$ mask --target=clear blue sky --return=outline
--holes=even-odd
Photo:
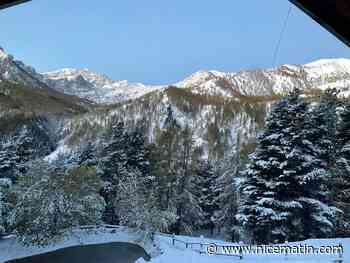
[[[151,84],[166,84],[175,82],[200,69],[213,69],[225,71],[236,71],[245,69],[268,68],[273,66],[273,52],[290,4],[287,0],[246,0],[242,1],[232,0],[209,1],[189,0],[105,0],[101,1],[79,0],[34,0],[20,6],[0,11],[0,45],[17,58],[33,66],[39,71],[49,71],[65,67],[84,68],[106,74],[114,79],[124,79]],[[289,63],[304,63],[321,58],[341,57],[350,58],[350,50],[308,17],[296,8],[293,9],[278,57],[278,64]]]

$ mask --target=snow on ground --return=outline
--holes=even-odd
[[[52,162],[56,160],[60,155],[64,155],[68,154],[73,150],[69,148],[65,141],[66,140],[62,140],[58,143],[58,147],[51,153],[44,158],[44,160],[48,162]]]
[[[0,239],[0,263],[2,263],[12,259],[21,258],[44,253],[68,247],[95,244],[100,244],[114,242],[126,242],[139,245],[144,248],[147,253],[152,256],[156,256],[160,250],[149,241],[145,240],[144,236],[139,232],[122,227],[116,229],[82,230],[75,231],[72,235],[54,245],[43,247],[26,247],[17,242],[14,235],[4,239]]]
[[[152,258],[151,263],[196,263],[231,263],[235,262],[250,263],[262,262],[266,263],[271,262],[293,262],[302,263],[310,262],[327,263],[336,262],[335,260],[339,258],[339,254],[333,255],[275,255],[258,255],[248,254],[243,255],[243,259],[241,261],[239,257],[225,256],[210,256],[205,253],[201,254],[193,250],[199,249],[201,245],[194,245],[194,248],[186,248],[184,244],[178,243],[174,246],[172,244],[171,237],[163,236],[157,236],[156,240],[161,250],[161,255]],[[340,242],[344,248],[343,263],[350,263],[350,239],[325,239],[323,240],[309,240],[302,242],[292,243],[288,244],[289,246],[294,245],[304,244],[318,248],[322,246],[328,246],[333,245],[338,246]],[[238,245],[208,239],[194,238],[186,237],[182,236],[175,239],[197,243],[195,242],[220,245]],[[136,263],[144,263],[144,259],[139,259]],[[205,246],[202,250],[206,250]]]
[[[262,262],[266,263],[273,262],[289,262],[304,263],[308,262],[327,263],[336,262],[335,260],[339,258],[339,254],[331,255],[287,255],[283,254],[277,255],[265,255],[243,254],[243,258],[241,261],[238,256],[225,256],[215,255],[211,256],[204,252],[207,248],[206,244],[215,244],[219,247],[225,245],[238,245],[217,240],[184,236],[175,236],[176,241],[174,246],[172,242],[173,236],[161,234],[156,234],[154,245],[150,241],[146,241],[141,233],[124,227],[116,229],[101,229],[93,231],[81,230],[77,231],[69,237],[55,245],[43,248],[33,247],[24,247],[16,241],[14,237],[7,238],[0,241],[0,263],[16,258],[20,258],[56,250],[62,248],[87,244],[100,244],[112,242],[127,242],[140,245],[152,256],[150,263],[227,263],[237,262],[250,263]],[[303,244],[317,248],[323,246],[337,246],[341,243],[344,249],[343,263],[350,263],[350,239],[335,239],[309,240],[301,242],[289,243],[289,246]],[[186,249],[186,245],[178,241],[190,243],[198,243]],[[144,259],[139,259],[136,263],[145,263]],[[200,243],[205,245],[201,247]],[[202,251],[205,253],[198,253]]]

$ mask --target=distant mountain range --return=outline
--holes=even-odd
[[[104,75],[91,72],[87,70],[64,69],[46,73],[39,73],[34,69],[15,59],[0,48],[0,124],[3,117],[21,113],[25,115],[45,116],[52,124],[52,115],[54,115],[54,141],[56,141],[55,151],[50,156],[55,156],[61,151],[66,151],[88,138],[97,138],[115,116],[120,118],[130,125],[142,120],[149,139],[152,142],[163,127],[168,107],[172,108],[175,116],[180,125],[187,125],[193,128],[196,144],[204,147],[204,154],[215,159],[220,158],[238,142],[244,146],[243,151],[247,153],[254,149],[256,134],[263,128],[266,115],[269,111],[272,103],[282,95],[298,87],[311,96],[329,88],[339,88],[342,96],[350,96],[350,59],[333,59],[321,60],[305,65],[284,65],[275,69],[243,71],[235,73],[227,73],[216,71],[199,71],[180,82],[162,86],[151,86],[125,81],[115,81]]]
[[[305,91],[320,90],[335,87],[340,89],[342,95],[346,96],[350,95],[350,59],[326,59],[303,65],[284,65],[275,69],[242,71],[234,73],[229,73],[205,70],[197,72],[180,82],[163,86],[154,86],[137,83],[130,83],[126,80],[113,80],[102,74],[95,73],[85,69],[64,69],[40,74],[36,72],[34,68],[14,59],[11,55],[6,54],[4,50],[0,48],[0,79],[24,83],[28,86],[44,88],[51,88],[59,92],[89,100],[95,103],[106,104],[113,104],[138,98],[153,91],[165,89],[169,86],[175,86],[181,88],[190,89],[192,93],[210,96],[218,96],[237,99],[248,96],[273,96],[287,93],[296,87]]]
[[[349,86],[350,82],[350,60],[346,59],[326,59],[303,65],[284,65],[275,69],[243,71],[235,73],[227,73],[216,71],[201,71],[194,74],[175,85],[180,87],[189,88],[195,93],[206,95],[222,96],[236,98],[251,96],[267,96],[280,95],[289,92],[295,88],[300,88],[306,92],[316,89],[323,90],[329,88],[336,87],[342,90],[342,94],[346,96],[350,94]]]
[[[180,82],[168,85],[191,89],[192,93],[211,96],[222,96],[232,98],[237,98],[249,96],[273,96],[287,93],[296,87],[306,91],[336,87],[341,89],[343,95],[348,96],[350,93],[349,87],[350,81],[350,60],[346,59],[331,59],[327,60],[321,60],[305,65],[284,65],[276,69],[243,71],[235,73],[227,73],[216,71],[201,71],[197,72]],[[83,98],[91,100],[98,103],[113,103],[138,98],[150,92],[164,88],[167,86],[149,86],[138,83],[130,83],[126,80],[122,81],[114,81],[103,75],[90,72],[86,70],[64,69],[56,71],[42,74],[45,83],[58,91]]]

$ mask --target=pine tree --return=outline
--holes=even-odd
[[[177,151],[179,155],[179,161],[176,173],[176,194],[173,198],[173,200],[178,218],[174,228],[175,233],[179,234],[182,233],[190,233],[201,223],[204,218],[204,214],[200,205],[200,197],[201,193],[196,186],[196,180],[195,171],[198,161],[198,157],[196,149],[194,145],[193,134],[189,126],[186,126],[181,133],[182,141],[178,150]]]
[[[106,210],[104,214],[103,220],[107,223],[112,224],[118,224],[119,222],[118,215],[115,206],[116,203],[118,203],[118,187],[119,183],[123,178],[127,178],[128,174],[127,167],[127,160],[126,147],[128,140],[127,135],[125,131],[123,122],[119,122],[112,126],[112,131],[111,138],[102,151],[102,156],[98,165],[98,170],[100,175],[104,182],[104,186],[101,193],[104,198],[106,202]]]
[[[337,145],[337,150],[340,151],[343,146],[348,142],[350,141],[350,103],[347,101],[345,101],[339,104],[341,109],[339,115],[339,123],[337,127],[336,135]]]
[[[165,121],[164,126],[157,138],[156,147],[157,148],[153,153],[153,157],[155,157],[152,164],[154,173],[156,174],[159,185],[158,201],[163,210],[173,211],[174,207],[173,198],[176,194],[176,190],[177,170],[179,165],[178,150],[178,146],[180,142],[180,138],[181,128],[174,116],[172,108],[169,106],[167,109],[167,116]]]
[[[17,155],[16,150],[13,144],[9,142],[5,143],[3,143],[0,148],[0,178],[9,178],[14,181],[16,177],[17,172],[16,171],[18,163],[19,163],[20,157]]]
[[[225,157],[221,163],[220,171],[216,172],[221,174],[216,180],[214,185],[216,193],[218,193],[214,202],[217,203],[217,208],[214,214],[213,221],[220,231],[222,230],[226,236],[230,238],[232,242],[237,241],[239,237],[238,228],[238,223],[235,217],[237,213],[239,202],[239,186],[243,180],[240,174],[242,163],[241,165],[240,142],[240,134],[238,134],[235,148]]]
[[[17,154],[20,158],[19,163],[23,164],[27,162],[34,156],[35,148],[34,139],[32,135],[26,126],[25,125],[21,131],[20,131],[18,135],[14,136],[13,139],[15,143],[16,151]]]
[[[287,238],[288,234],[284,228],[288,228],[287,224],[293,211],[287,211],[295,208],[301,208],[301,204],[296,204],[290,209],[286,207],[291,201],[283,199],[297,197],[296,193],[288,194],[284,192],[287,188],[294,189],[293,184],[289,182],[291,178],[292,172],[284,171],[287,164],[286,159],[286,150],[292,151],[291,145],[289,148],[287,139],[290,132],[289,126],[293,117],[290,115],[290,104],[296,105],[298,102],[297,98],[289,98],[284,99],[276,105],[274,107],[266,122],[266,127],[264,133],[258,137],[258,145],[254,154],[252,154],[248,168],[243,174],[247,178],[243,186],[243,193],[245,196],[237,218],[242,224],[248,238],[253,242],[261,243],[274,241],[276,238],[280,241]],[[283,206],[281,212],[278,205]]]
[[[322,161],[325,168],[327,169],[334,165],[336,151],[337,149],[337,139],[336,135],[337,131],[337,107],[339,103],[337,97],[338,92],[332,89],[330,90],[326,90],[323,95],[321,95],[320,101],[316,105],[312,106],[307,116],[304,132],[306,137],[308,141],[314,145],[313,152],[314,150],[314,155]]]
[[[297,91],[276,104],[267,120],[265,132],[258,138],[258,145],[256,151],[251,157],[251,162],[247,170],[243,173],[246,179],[242,189],[245,197],[237,218],[243,225],[249,239],[258,243],[280,242],[298,240],[313,237],[325,237],[330,236],[334,227],[332,220],[336,210],[329,206],[325,190],[327,174],[322,157],[326,152],[320,151],[318,142],[313,141],[313,129],[317,123],[313,118],[309,118],[307,104],[299,96]]]
[[[128,137],[128,140],[126,148],[127,162],[126,164],[129,170],[137,170],[142,178],[145,184],[145,189],[148,186],[152,186],[155,180],[154,176],[150,174],[150,163],[148,159],[149,154],[147,150],[146,142],[145,137],[142,131],[142,126],[140,125],[134,129]]]
[[[342,106],[342,110],[340,114],[340,122],[337,133],[337,150],[335,167],[332,171],[331,185],[332,185],[331,189],[332,199],[335,205],[343,211],[342,217],[340,216],[337,227],[337,236],[347,237],[350,236],[350,167],[350,103],[345,101]]]
[[[10,210],[10,206],[7,195],[8,195],[8,189],[9,189],[11,185],[11,181],[9,179],[1,178],[0,179],[0,238],[1,236],[1,235],[5,234],[8,227],[7,217],[8,217]]]
[[[338,103],[336,90],[327,90],[322,96],[320,102],[311,108],[305,119],[304,127],[300,133],[302,139],[300,147],[302,148],[303,161],[300,165],[299,172],[299,182],[300,190],[303,195],[299,200],[303,207],[303,215],[302,224],[304,227],[303,234],[303,238],[318,238],[333,237],[336,218],[339,212],[332,204],[330,198],[329,189],[331,178],[331,170],[335,163],[336,151],[336,138],[337,116],[336,111]]]
[[[34,159],[47,155],[52,150],[51,145],[51,141],[43,130],[43,127],[39,128],[41,124],[39,120],[33,120],[32,123],[26,124],[20,127],[10,134],[2,137],[2,143],[0,143],[0,178],[9,178],[13,181],[15,181],[17,177],[25,173],[27,169],[27,162]]]
[[[97,157],[97,151],[96,146],[92,141],[88,141],[87,143],[81,146],[78,152],[77,163],[77,165],[82,166],[92,167],[97,166],[98,162]]]
[[[209,160],[201,160],[198,165],[197,171],[195,176],[196,176],[197,185],[199,186],[198,192],[200,193],[200,205],[203,211],[203,215],[204,219],[201,226],[207,229],[210,229],[212,235],[214,234],[214,230],[215,226],[213,219],[214,213],[219,209],[218,205],[217,200],[219,193],[216,188],[217,174],[214,170],[213,166]]]

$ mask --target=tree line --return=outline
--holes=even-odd
[[[197,140],[190,126],[186,123],[181,125],[174,116],[173,109],[169,106],[163,128],[156,135],[152,144],[146,140],[142,122],[130,129],[117,117],[102,138],[84,143],[76,149],[62,154],[50,162],[41,159],[21,161],[22,156],[6,150],[0,151],[0,170],[11,165],[13,173],[0,174],[0,234],[14,232],[23,243],[45,245],[55,241],[79,226],[105,223],[123,225],[143,230],[148,233],[157,231],[180,234],[190,234],[197,230],[207,229],[214,233],[219,231],[232,241],[244,240],[254,243],[274,243],[312,238],[348,236],[350,227],[350,163],[350,102],[337,99],[336,91],[327,91],[317,102],[304,97],[296,90],[275,104],[266,120],[265,130],[258,136],[256,151],[246,160],[242,157],[240,135],[230,151],[222,160],[212,160]],[[26,152],[30,144],[26,143],[21,149]]]

